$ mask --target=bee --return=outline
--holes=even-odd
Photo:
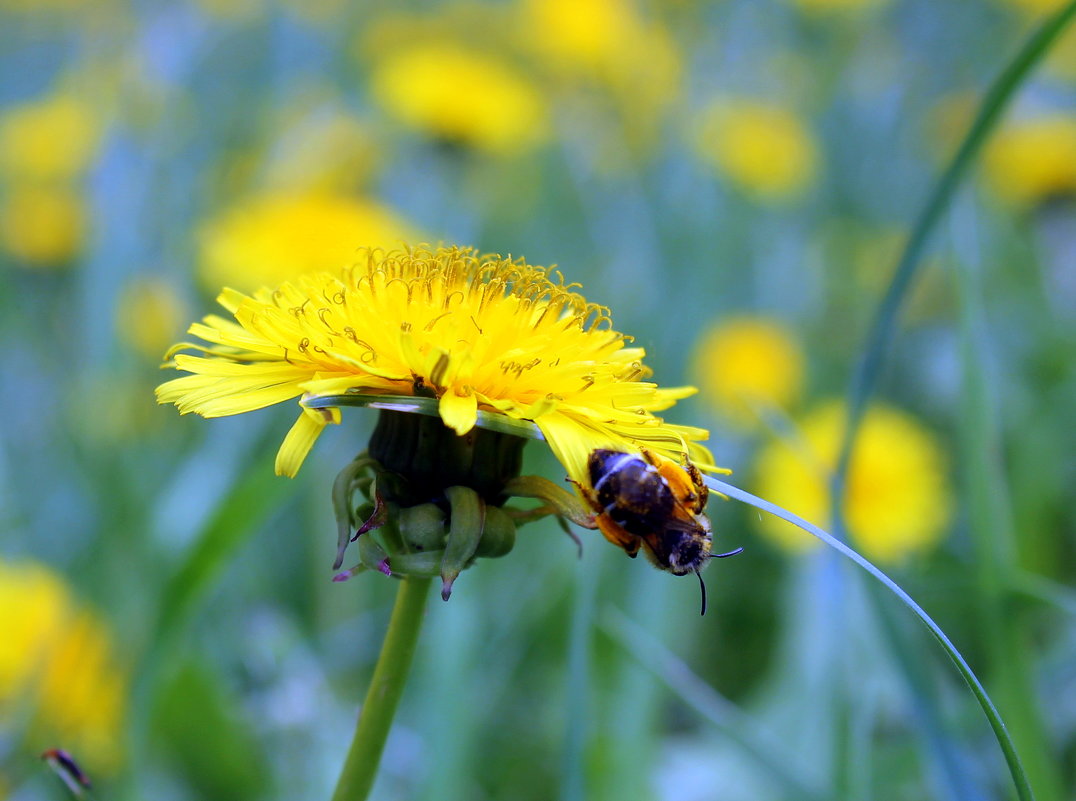
[[[702,593],[702,608],[705,613],[705,589],[700,572],[711,557],[722,558],[739,553],[742,548],[726,553],[712,555],[712,531],[710,522],[704,511],[708,498],[708,490],[698,469],[688,461],[682,465],[643,448],[638,454],[598,448],[588,456],[589,487],[579,486],[581,493],[596,515],[595,524],[605,538],[634,558],[641,549],[655,566],[678,576],[693,572],[698,576]]]

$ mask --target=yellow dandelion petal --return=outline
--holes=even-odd
[[[441,397],[439,405],[440,416],[445,425],[461,435],[466,433],[473,428],[477,420],[477,398],[473,391],[451,389]]]
[[[189,330],[209,344],[192,346],[198,355],[177,352],[170,366],[192,374],[160,385],[157,400],[206,416],[237,414],[289,399],[355,394],[437,397],[443,423],[461,435],[473,429],[480,409],[535,422],[573,479],[586,480],[586,454],[598,446],[633,451],[643,446],[674,459],[686,454],[709,466],[713,456],[698,443],[709,435],[704,429],[669,424],[655,414],[694,391],[690,388],[661,388],[647,381],[642,349],[626,346],[626,337],[608,327],[608,313],[549,276],[547,269],[462,248],[414,249],[396,251],[364,250],[350,268],[338,273],[313,273],[250,296],[226,292],[221,299],[233,310],[234,321],[209,315]],[[338,411],[305,409],[278,454],[277,472],[293,476],[325,424],[338,421]]]
[[[294,477],[325,426],[329,424],[338,424],[341,418],[339,409],[310,409],[304,408],[298,419],[286,436],[277,454],[275,465],[275,474],[290,477]]]

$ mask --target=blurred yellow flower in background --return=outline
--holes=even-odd
[[[1011,121],[1005,124],[988,143],[983,158],[986,178],[997,195],[1006,202],[1019,207],[1031,206],[1057,195],[1076,193],[1076,114],[1051,113]]]
[[[171,283],[158,277],[144,276],[130,280],[120,294],[116,314],[116,329],[118,338],[146,359],[159,360],[160,356],[175,339],[184,326],[187,315],[184,303]]]
[[[31,562],[0,561],[0,617],[5,623],[0,645],[0,727],[20,720],[26,724],[24,735],[30,749],[38,753],[48,747],[62,747],[76,754],[91,773],[115,771],[121,758],[121,728],[125,710],[127,681],[114,659],[111,636],[104,622],[93,612],[79,605],[61,577],[47,568]],[[18,733],[4,731],[5,738]]]
[[[405,124],[435,138],[493,153],[507,155],[524,152],[543,142],[548,134],[548,113],[545,100],[533,82],[508,62],[481,49],[448,42],[428,42],[383,53],[372,69],[371,85],[374,96],[391,114]]]
[[[96,155],[101,135],[99,119],[92,106],[66,94],[57,94],[34,102],[12,107],[0,115],[0,169],[9,179],[30,179],[43,180],[72,179],[84,172]]]
[[[852,453],[847,480],[845,519],[856,545],[869,558],[887,563],[933,547],[944,534],[951,517],[954,496],[946,472],[944,454],[932,434],[910,415],[882,404],[867,409]],[[755,464],[755,493],[822,527],[830,525],[829,482],[846,422],[846,405],[833,400],[810,412],[802,421],[795,441],[773,441],[760,452]],[[817,541],[785,521],[766,515],[757,519],[761,532],[789,550],[800,551],[816,546]]]
[[[619,121],[620,137],[597,149],[602,158],[598,167],[609,167],[617,159],[616,151],[626,144],[637,149],[652,144],[668,109],[681,95],[682,64],[681,49],[661,21],[643,17],[635,4],[626,0],[524,0],[519,6],[520,20],[517,27],[524,34],[519,46],[532,52],[545,72],[562,90],[582,87],[604,91],[611,99]],[[589,117],[597,107],[591,95],[573,113]]]
[[[276,473],[294,476],[325,425],[340,422],[339,408],[317,409],[302,405],[314,398],[348,393],[437,397],[442,423],[462,436],[475,427],[479,409],[534,422],[572,478],[588,483],[587,459],[597,447],[632,452],[644,447],[675,460],[685,453],[702,467],[712,466],[712,456],[699,442],[709,435],[704,429],[669,424],[655,414],[696,391],[689,387],[663,389],[648,381],[641,348],[627,347],[626,338],[608,325],[608,310],[587,301],[544,268],[467,249],[440,247],[366,253],[345,271],[310,274],[250,296],[227,290],[217,299],[235,321],[212,314],[188,330],[209,345],[176,345],[173,367],[192,374],[166,382],[157,389],[158,403],[175,403],[181,412],[213,417],[238,414],[300,397],[301,414],[277,453]]]
[[[524,26],[529,43],[553,71],[645,92],[661,87],[667,95],[676,93],[681,67],[676,45],[662,25],[640,16],[635,5],[625,0],[523,0]]]
[[[270,192],[247,198],[208,221],[200,230],[198,277],[203,287],[212,291],[225,287],[247,291],[293,279],[304,273],[317,270],[338,271],[356,258],[357,249],[362,246],[392,247],[411,235],[411,227],[392,210],[372,200],[331,193],[299,193]]]
[[[82,194],[76,187],[63,183],[56,185],[22,181],[12,183],[0,203],[0,243],[16,260],[29,267],[54,267],[67,265],[81,250],[85,240],[87,225],[86,207]]]
[[[789,329],[778,320],[762,316],[743,315],[726,318],[706,329],[697,343],[692,362],[692,376],[700,391],[701,398],[712,405],[731,422],[742,427],[749,427],[756,424],[770,406],[788,412],[799,398],[803,383],[804,359],[800,345]]]
[[[803,121],[790,108],[753,99],[718,99],[705,108],[700,117],[696,143],[700,155],[741,188],[761,200],[780,201],[798,196],[814,181],[818,167],[819,153],[814,135]]]

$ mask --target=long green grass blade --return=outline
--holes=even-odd
[[[982,684],[959,651],[940,627],[901,587],[878,568],[858,553],[825,531],[782,508],[720,480],[706,477],[705,481],[711,489],[764,511],[803,529],[860,566],[893,593],[920,619],[942,646],[973,693],[983,710],[1002,750],[1019,797],[1020,801],[1033,801],[1034,797],[1025,772],[1006,726]]]
[[[832,481],[832,496],[839,499],[843,494],[852,446],[867,403],[873,391],[889,343],[894,337],[897,317],[928,247],[931,236],[977,156],[1016,92],[1076,15],[1076,0],[1071,0],[1037,29],[989,87],[971,127],[948,167],[937,182],[916,221],[885,295],[879,305],[868,338],[863,357],[854,376],[849,394],[848,421]]]

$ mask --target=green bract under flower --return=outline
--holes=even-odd
[[[191,374],[160,385],[157,400],[209,418],[237,414],[299,397],[302,412],[277,453],[277,474],[294,476],[324,426],[340,420],[338,407],[319,408],[318,398],[343,395],[409,396],[436,399],[443,424],[463,435],[476,425],[479,409],[534,422],[572,478],[585,483],[587,456],[597,447],[636,452],[641,446],[675,459],[685,455],[704,468],[711,466],[712,456],[699,442],[709,435],[704,429],[670,424],[655,414],[696,391],[690,387],[662,389],[650,382],[642,348],[628,347],[629,339],[611,328],[607,309],[587,301],[556,274],[518,259],[483,256],[468,248],[362,250],[358,262],[338,273],[313,273],[249,296],[226,288],[217,300],[235,319],[212,315],[188,329],[207,344],[181,343],[170,350],[168,366]]]

